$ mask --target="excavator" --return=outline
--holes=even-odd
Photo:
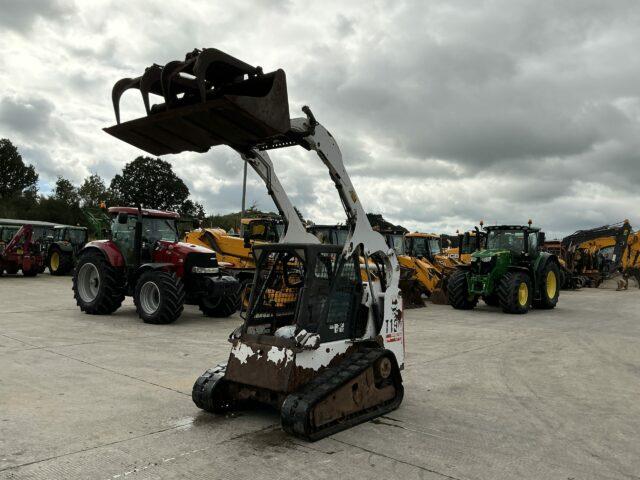
[[[622,279],[618,281],[618,286],[617,290],[624,290],[628,289],[629,277],[634,277],[639,289],[640,287],[640,231],[637,231],[629,235],[626,247],[621,258],[620,270],[622,274]]]
[[[616,224],[608,225],[586,230],[579,230],[561,240],[561,256],[571,277],[569,281],[580,286],[591,286],[597,288],[603,281],[612,277],[615,273],[619,272],[624,253],[632,230],[629,220],[624,220]]]
[[[141,77],[122,79],[114,85],[112,94],[117,124],[105,129],[110,134],[155,156],[186,151],[204,152],[217,145],[228,145],[260,175],[285,223],[285,233],[276,244],[252,245],[256,267],[245,322],[230,334],[231,349],[227,362],[207,370],[194,384],[192,396],[195,405],[211,413],[223,413],[258,402],[279,408],[283,430],[311,442],[390,412],[399,406],[403,397],[404,335],[403,304],[398,285],[400,269],[395,252],[387,246],[382,236],[373,230],[345,168],[337,141],[315,118],[309,107],[302,107],[306,117],[290,119],[285,73],[281,70],[266,73],[219,50],[211,48],[189,52],[183,60],[150,66]],[[267,150],[297,147],[316,153],[334,182],[346,214],[349,233],[344,246],[321,244],[317,237],[306,230],[275,173]],[[147,115],[121,123],[118,103],[122,94],[131,88],[141,91]],[[277,307],[267,292],[284,283],[296,293],[296,299],[285,307]],[[162,97],[160,104],[150,105],[150,93]],[[364,259],[367,281],[362,281],[360,257]]]

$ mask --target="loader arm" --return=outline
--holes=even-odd
[[[274,170],[273,164],[267,152],[255,149],[251,149],[248,153],[241,153],[242,158],[251,166],[264,182],[268,192],[277,208],[281,216],[285,219],[286,225],[285,235],[280,239],[280,243],[320,243],[319,239],[307,231],[278,178]]]
[[[368,334],[373,336],[382,335],[385,346],[394,353],[400,365],[404,364],[404,347],[396,338],[403,338],[402,311],[402,300],[399,289],[400,273],[400,265],[395,251],[386,244],[384,237],[373,229],[344,165],[338,144],[328,130],[317,122],[308,107],[302,107],[308,118],[291,119],[293,137],[301,135],[300,145],[315,152],[326,167],[337,190],[347,217],[349,233],[343,249],[343,256],[350,257],[361,247],[365,265],[369,265],[370,259],[383,261],[384,267],[384,285],[378,292],[373,287],[381,284],[374,281],[368,268],[367,273],[374,317],[378,317],[374,323],[368,327]]]

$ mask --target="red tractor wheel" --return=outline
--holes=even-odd
[[[173,273],[158,270],[156,271],[147,271],[141,275],[136,284],[134,295],[134,301],[138,315],[145,323],[158,324],[166,324],[174,322],[181,314],[184,306],[185,296],[183,285],[181,280]]]
[[[111,314],[119,308],[124,298],[120,276],[116,268],[109,264],[101,253],[90,250],[81,255],[73,275],[73,291],[77,304],[84,313],[98,315]]]

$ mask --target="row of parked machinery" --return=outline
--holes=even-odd
[[[199,408],[221,414],[257,402],[278,407],[284,431],[313,441],[396,409],[404,398],[401,371],[404,367],[404,303],[421,302],[426,295],[460,309],[472,309],[480,298],[510,313],[525,313],[531,307],[554,308],[558,300],[564,267],[560,257],[544,248],[545,234],[533,226],[493,226],[457,235],[457,251],[442,249],[442,238],[432,234],[374,230],[346,171],[336,139],[316,120],[309,107],[303,107],[304,117],[290,119],[285,73],[281,70],[267,73],[213,48],[190,52],[183,60],[148,67],[140,77],[120,79],[111,91],[117,124],[105,129],[110,134],[153,155],[204,152],[219,144],[232,148],[262,179],[279,212],[280,222],[269,219],[246,220],[245,236],[237,237],[218,229],[196,229],[181,237],[178,214],[135,207],[112,207],[108,209],[109,234],[82,246],[63,259],[66,250],[46,247],[49,267],[59,271],[73,264],[73,294],[81,311],[101,316],[117,311],[126,296],[132,296],[138,314],[146,323],[163,324],[177,320],[186,304],[196,304],[206,316],[225,317],[242,308],[243,323],[228,336],[232,347],[227,362],[206,370],[193,384],[192,399]],[[305,226],[279,181],[267,150],[300,147],[316,153],[335,185],[346,215],[345,226]],[[119,98],[130,88],[141,92],[146,116],[121,123]],[[151,104],[151,94],[161,98],[160,103]]]
[[[88,241],[87,228],[26,220],[0,219],[0,273],[15,274],[19,272],[28,277],[43,273],[47,267],[52,275],[64,275],[70,273],[74,268],[78,253]]]

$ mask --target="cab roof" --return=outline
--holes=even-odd
[[[431,233],[411,232],[413,233],[407,233],[405,236],[409,238],[413,237],[414,238],[423,238],[438,239],[441,237],[440,236],[436,234]]]
[[[147,217],[160,218],[169,218],[176,219],[181,218],[179,214],[175,212],[149,209],[141,209],[142,215]],[[132,215],[137,215],[139,210],[135,207],[111,207],[107,209],[109,213],[112,214],[126,213]]]
[[[494,230],[517,230],[535,232],[541,231],[539,227],[533,227],[526,225],[497,225],[495,226],[490,226],[484,227],[484,230],[488,232]]]
[[[65,228],[75,230],[87,230],[87,228],[85,227],[79,226],[61,225],[57,225],[53,227],[55,228],[53,229],[63,229]]]

